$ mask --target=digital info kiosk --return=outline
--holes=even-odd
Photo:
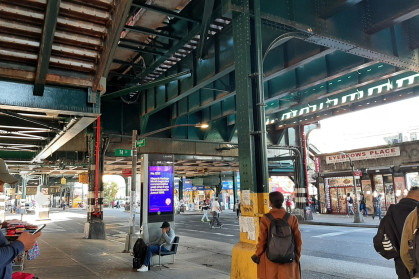
[[[149,154],[144,154],[142,160],[142,171],[145,175],[142,178],[143,185],[142,189],[143,193],[142,212],[143,219],[142,223],[143,231],[143,238],[146,243],[156,242],[162,235],[160,226],[165,221],[169,222],[173,230],[174,228],[174,164],[173,155]]]

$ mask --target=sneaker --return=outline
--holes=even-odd
[[[200,221],[204,223],[206,221],[202,220]]]
[[[210,222],[210,220],[205,221],[208,222]]]
[[[137,271],[142,272],[147,272],[148,270],[148,266],[143,265],[138,269],[137,270]]]

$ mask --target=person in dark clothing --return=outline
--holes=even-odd
[[[393,234],[388,236],[394,243],[395,248],[400,252],[400,246],[403,230],[404,224],[407,217],[416,207],[419,200],[419,187],[412,187],[405,198],[401,199],[397,204],[390,206],[388,211],[385,215],[391,217],[390,223],[392,228],[393,229],[389,232]],[[394,259],[395,263],[395,268],[399,279],[410,279],[409,272],[405,266],[400,256]]]
[[[5,279],[12,279],[12,261],[20,254],[30,249],[34,246],[36,241],[42,234],[42,232],[39,232],[33,235],[26,231],[20,234],[16,241],[9,243],[8,241],[0,230],[0,278]],[[10,175],[6,165],[3,159],[0,159],[0,189],[4,192],[4,183],[13,184],[19,181],[11,175]],[[1,227],[7,226],[5,222],[0,224]]]

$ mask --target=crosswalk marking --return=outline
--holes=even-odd
[[[191,229],[180,229],[184,231],[196,232],[203,233],[207,233],[219,235],[233,237],[231,236],[235,236],[230,234],[219,233],[208,231],[193,230]]]
[[[367,231],[369,229],[363,228],[359,228],[361,229],[355,229],[342,231],[338,232],[322,234],[320,235],[314,236],[312,237],[321,238],[335,236],[347,234],[355,232],[363,231]]]

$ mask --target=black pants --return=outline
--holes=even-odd
[[[409,273],[407,269],[404,265],[401,258],[399,257],[394,259],[396,272],[398,276],[399,279],[408,279],[410,278]]]
[[[213,212],[213,217],[210,224],[212,226],[216,225],[214,224],[217,223],[217,226],[221,226],[221,224],[219,220],[219,213],[215,212]]]

